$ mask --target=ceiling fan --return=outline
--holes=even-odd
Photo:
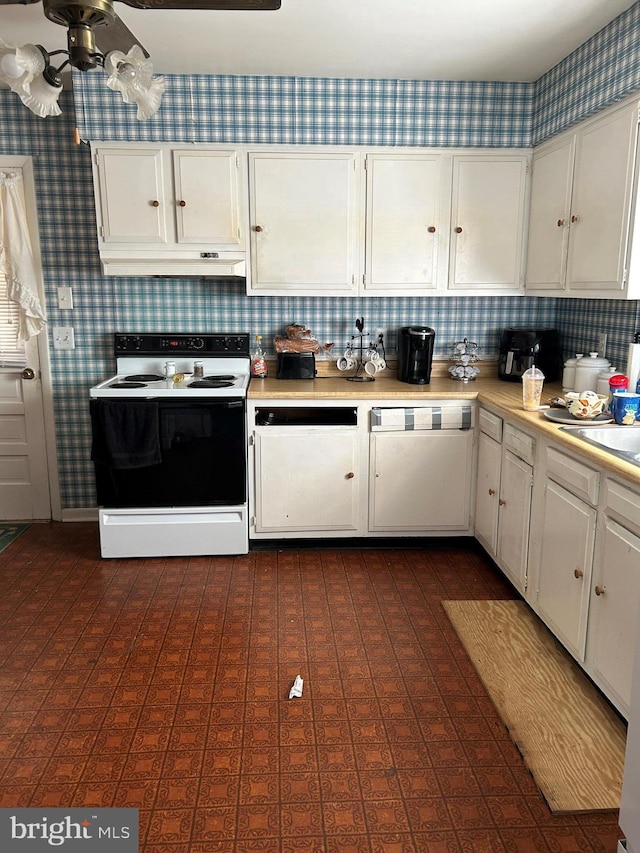
[[[24,104],[41,117],[61,114],[57,102],[62,86],[60,72],[68,65],[85,72],[102,65],[109,75],[107,86],[121,92],[124,102],[138,104],[138,118],[148,118],[157,111],[164,89],[163,77],[154,78],[150,55],[116,13],[113,0],[42,0],[45,17],[67,28],[67,49],[49,53],[40,45],[25,45],[16,49],[0,41],[0,79],[21,97]],[[151,10],[278,10],[282,0],[118,0],[133,8]],[[0,5],[31,4],[40,0],[0,0]],[[61,54],[67,58],[56,68],[51,61],[52,57]]]

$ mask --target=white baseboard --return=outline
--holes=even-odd
[[[98,522],[98,507],[93,508],[63,509],[61,515],[61,522]]]

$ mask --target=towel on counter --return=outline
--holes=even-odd
[[[91,457],[94,462],[118,469],[140,468],[159,464],[161,459],[158,404],[154,401],[129,401],[93,400],[91,407],[93,438]]]
[[[413,408],[388,408],[374,407],[371,411],[371,431],[399,431],[452,429],[467,430],[472,427],[472,411],[470,405],[453,405],[449,406],[437,406]]]

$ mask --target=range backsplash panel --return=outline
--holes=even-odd
[[[148,123],[136,121],[134,110],[109,91],[100,72],[74,76],[77,117],[69,90],[61,97],[62,117],[41,120],[29,112],[12,92],[0,90],[0,153],[32,155],[34,164],[49,329],[56,325],[74,325],[76,350],[51,352],[62,509],[90,508],[95,505],[87,388],[114,371],[110,337],[115,330],[223,330],[262,333],[267,344],[290,322],[306,322],[322,341],[342,346],[354,330],[355,317],[364,315],[368,328],[386,328],[389,356],[395,354],[397,328],[419,322],[436,328],[436,358],[447,358],[451,344],[465,335],[478,342],[482,358],[496,357],[500,328],[511,325],[551,325],[560,328],[566,355],[596,346],[599,331],[609,332],[608,356],[620,368],[625,362],[627,345],[640,322],[638,302],[569,300],[507,297],[412,297],[361,299],[294,297],[246,297],[243,282],[211,282],[200,279],[110,278],[102,275],[98,257],[89,148],[72,144],[76,124],[85,139],[111,140],[406,145],[529,145],[542,133],[554,132],[640,87],[637,34],[640,4],[636,4],[535,84],[428,81],[373,81],[255,77],[169,77],[169,92],[159,115]],[[57,309],[56,287],[71,284],[75,304],[72,312]]]

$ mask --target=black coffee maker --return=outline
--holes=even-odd
[[[398,380],[412,384],[429,384],[431,374],[435,334],[435,330],[425,326],[406,326],[399,329],[398,338]]]

